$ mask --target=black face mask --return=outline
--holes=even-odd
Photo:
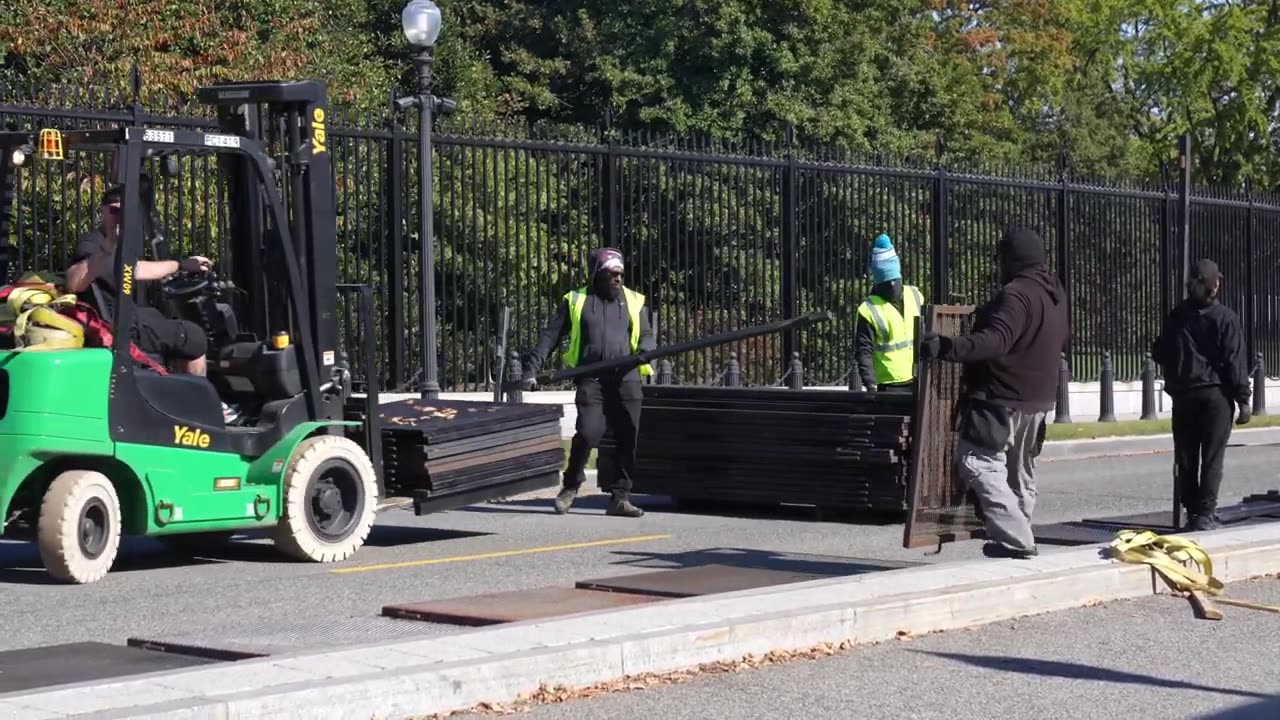
[[[896,302],[901,300],[903,292],[901,280],[892,280],[880,283],[873,288],[873,293],[879,296],[890,302]]]
[[[1204,279],[1198,278],[1194,278],[1188,281],[1187,286],[1188,297],[1201,307],[1207,307],[1216,299],[1211,296],[1208,284]]]
[[[593,283],[594,291],[601,297],[611,301],[617,299],[620,293],[620,289],[612,285],[610,273],[601,271],[595,277]]]

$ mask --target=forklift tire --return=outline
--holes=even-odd
[[[350,557],[363,545],[374,523],[378,502],[378,495],[375,470],[366,452],[354,442],[342,436],[321,435],[304,439],[294,452],[284,476],[282,516],[274,530],[274,543],[281,551],[295,559],[324,563],[340,561]]]
[[[59,474],[44,494],[38,519],[37,538],[39,551],[48,573],[57,580],[79,584],[92,583],[104,577],[113,565],[121,542],[121,509],[117,492],[108,478],[99,472],[83,470],[71,470]]]

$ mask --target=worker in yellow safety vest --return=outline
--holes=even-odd
[[[916,324],[923,305],[923,296],[919,289],[902,283],[901,264],[888,235],[882,233],[875,241],[871,257],[871,267],[874,283],[871,294],[859,305],[855,330],[855,359],[862,386],[868,391],[910,391],[914,381]]]
[[[624,267],[621,252],[612,248],[598,248],[589,254],[590,284],[565,294],[554,319],[541,333],[536,347],[525,355],[523,369],[526,380],[537,374],[549,353],[567,336],[568,342],[562,357],[566,367],[620,358],[657,347],[643,295],[623,285]],[[597,448],[608,425],[617,443],[614,478],[607,515],[638,518],[645,513],[629,501],[642,399],[642,377],[654,373],[648,363],[624,370],[615,370],[577,379],[575,402],[577,413],[576,433],[572,442],[562,488],[554,503],[557,514],[567,513],[585,479],[584,469],[591,451]]]

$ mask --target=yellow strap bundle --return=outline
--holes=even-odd
[[[84,347],[84,328],[77,322],[57,311],[57,307],[73,305],[77,302],[75,294],[59,294],[57,287],[51,283],[18,287],[12,290],[7,299],[7,308],[15,314],[13,333],[18,349],[32,351],[77,348]]]
[[[1148,564],[1157,572],[1175,589],[1195,599],[1195,594],[1202,592],[1215,596],[1215,602],[1245,608],[1280,613],[1280,607],[1221,597],[1225,585],[1213,575],[1212,561],[1205,550],[1195,541],[1178,536],[1162,536],[1150,531],[1124,530],[1118,532],[1110,546],[1115,558],[1125,562]],[[1222,614],[1215,612],[1209,619],[1220,619]],[[1188,563],[1194,563],[1200,567],[1199,571],[1189,567]]]
[[[1200,591],[1219,596],[1224,588],[1223,583],[1213,576],[1212,562],[1208,555],[1196,541],[1178,536],[1162,536],[1150,531],[1124,530],[1118,532],[1110,546],[1114,557],[1124,562],[1148,564],[1180,591]],[[1197,570],[1187,564],[1193,562],[1201,569]]]

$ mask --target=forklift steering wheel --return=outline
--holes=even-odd
[[[161,288],[165,296],[176,299],[184,299],[205,293],[211,283],[210,275],[204,273],[196,274],[182,273],[162,283]]]

